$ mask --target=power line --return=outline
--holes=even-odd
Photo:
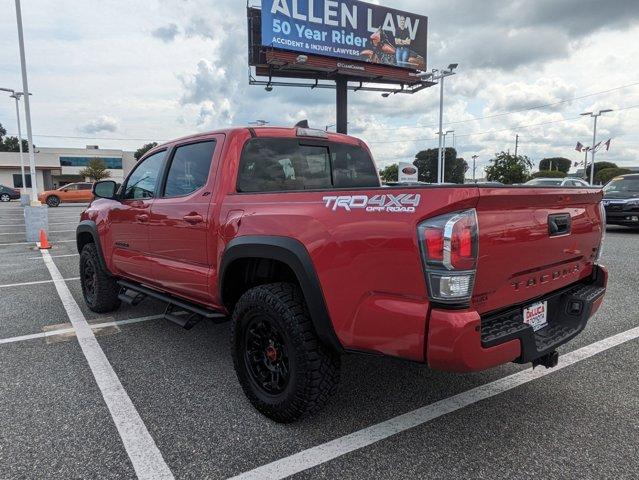
[[[507,131],[513,131],[521,129],[558,123],[569,121],[573,121],[582,118],[580,115],[575,117],[565,118],[556,120],[532,124],[516,125],[516,126],[499,129],[461,134],[456,134],[456,138],[463,137],[468,137],[500,132]],[[382,141],[374,141],[366,142],[369,144],[385,144],[422,141],[434,140],[439,137],[422,137],[422,138]],[[639,104],[627,107],[620,108],[613,110],[617,112],[637,108],[639,108]]]
[[[486,116],[476,117],[469,119],[447,122],[446,125],[453,125],[494,118],[525,112],[538,109],[546,108],[572,102],[578,100],[591,97],[639,85],[639,81],[635,83],[624,85],[601,91],[565,99],[550,103],[528,107],[516,110],[500,112]],[[388,131],[392,131],[404,129],[438,128],[438,125],[434,124],[435,125],[419,125],[383,128],[370,128],[365,131],[377,131],[381,130]]]

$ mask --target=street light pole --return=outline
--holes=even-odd
[[[19,110],[19,98],[24,94],[21,92],[17,92],[12,89],[6,88],[0,88],[0,91],[10,92],[10,97],[15,99],[16,112],[16,116],[18,136],[19,148],[21,170],[22,184],[22,196],[27,196],[26,191],[26,184],[24,164],[24,160],[22,144],[21,127],[20,115]]]
[[[18,34],[21,66],[25,112],[29,153],[29,161],[32,187],[31,188],[31,205],[36,206],[40,205],[37,194],[37,183],[35,163],[35,156],[33,144],[33,137],[32,133],[28,84],[26,66],[26,58],[25,53],[20,0],[15,0]]]
[[[431,72],[420,75],[422,79],[427,80],[435,81],[439,80],[440,84],[439,126],[438,137],[439,142],[438,147],[438,183],[443,183],[444,179],[443,162],[443,134],[444,136],[443,127],[443,115],[444,93],[444,81],[445,77],[454,75],[455,74],[454,70],[458,67],[458,64],[450,64],[447,69],[439,70],[435,69]]]
[[[596,144],[597,122],[598,117],[605,113],[614,111],[611,109],[606,109],[596,112],[598,113],[591,112],[587,112],[580,114],[583,116],[589,116],[594,118],[593,138],[591,154],[592,156],[591,161],[590,184],[591,186],[594,185],[594,170],[596,147],[595,149]]]
[[[443,148],[441,164],[441,171],[442,173],[441,178],[441,182],[438,183],[444,183],[445,181],[445,174],[446,152],[446,138],[449,133],[452,133],[454,139],[454,130],[448,130],[450,131],[446,131],[443,135]]]
[[[26,180],[24,164],[23,148],[22,143],[21,125],[19,109],[19,98],[22,92],[15,92],[10,96],[15,99],[17,126],[18,139],[21,169],[22,185],[22,194],[26,196]]]
[[[473,182],[476,183],[476,160],[478,157],[478,155],[474,155],[472,156],[473,162]]]

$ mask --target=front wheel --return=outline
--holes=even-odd
[[[121,302],[118,297],[119,291],[119,287],[117,283],[101,266],[99,259],[96,245],[90,242],[83,247],[80,257],[80,277],[83,296],[88,307],[93,311],[99,313],[105,313],[113,311],[119,307]]]
[[[0,201],[6,203],[6,202],[10,202],[11,199],[9,195],[7,194],[1,194],[0,197]]]
[[[280,423],[289,423],[314,413],[321,409],[336,391],[339,378],[340,358],[321,343],[316,334],[301,291],[296,285],[285,283],[275,283],[252,288],[242,296],[234,309],[231,336],[231,348],[235,370],[239,381],[246,395],[256,409],[268,417]]]
[[[60,198],[59,197],[55,195],[50,195],[52,196],[47,197],[46,202],[47,205],[54,208],[59,206],[60,202]]]

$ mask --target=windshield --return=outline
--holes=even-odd
[[[609,193],[615,192],[619,193],[626,192],[639,192],[639,177],[635,178],[622,178],[614,179],[604,187],[604,192]]]
[[[562,181],[562,179],[534,179],[524,183],[527,185],[549,186],[552,186],[561,185]]]

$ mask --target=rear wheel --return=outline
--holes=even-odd
[[[88,307],[93,311],[99,313],[104,313],[114,311],[119,307],[121,302],[118,297],[120,288],[115,280],[107,272],[102,269],[99,259],[96,245],[90,242],[83,247],[80,257],[80,277],[82,290],[85,301]]]
[[[3,202],[10,202],[11,199],[9,195],[5,193],[4,193],[0,195],[0,201]]]
[[[231,346],[234,365],[238,379],[246,395],[257,410],[277,422],[288,423],[317,412],[324,406],[337,389],[340,361],[339,356],[328,350],[319,340],[314,330],[302,293],[296,285],[285,283],[276,283],[256,287],[246,292],[237,303],[233,315]]]
[[[46,198],[46,204],[50,207],[58,207],[60,203],[60,199],[59,197],[55,195],[52,195]]]

